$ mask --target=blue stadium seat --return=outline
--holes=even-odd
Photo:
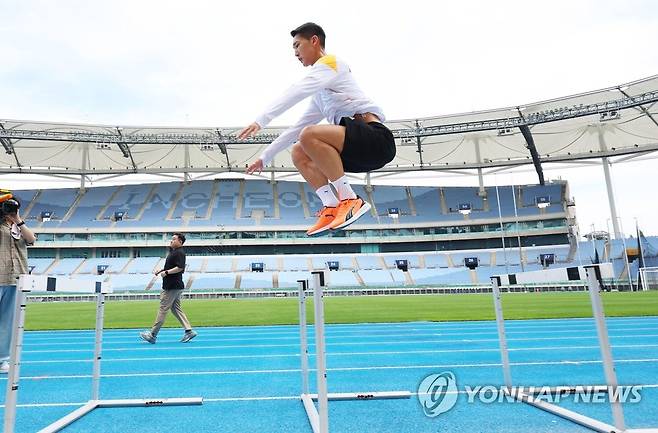
[[[80,258],[63,258],[58,261],[54,266],[54,267],[49,270],[49,274],[56,275],[69,275],[73,273],[82,263],[84,259]]]
[[[235,289],[236,274],[228,273],[214,273],[210,274],[196,274],[191,286],[191,290],[231,290]]]
[[[380,261],[381,256],[377,255],[357,255],[356,258],[357,263],[360,269],[380,269],[383,267],[381,259]]]
[[[156,276],[152,274],[116,274],[110,276],[110,282],[114,292],[143,291],[146,289],[150,282],[156,278]],[[158,276],[157,278],[161,280]]]
[[[134,219],[140,210],[153,186],[150,184],[139,184],[135,185],[124,185],[115,195],[103,215],[103,218],[113,218],[115,213],[120,211],[125,213],[123,224],[127,223],[127,220]]]
[[[361,285],[358,281],[354,272],[347,270],[340,270],[327,273],[329,287],[356,287]]]
[[[52,264],[55,260],[51,258],[34,258],[28,257],[28,266],[35,266],[31,274],[39,275],[43,274]]]
[[[86,274],[97,274],[97,265],[110,265],[105,271],[106,274],[111,273],[121,273],[124,267],[126,266],[130,259],[128,258],[93,258],[91,259],[87,259],[80,268],[79,273]]]
[[[75,208],[74,212],[66,223],[67,226],[74,227],[109,227],[112,221],[108,218],[99,220],[97,218],[103,208],[108,204],[108,200],[114,193],[118,187],[104,187],[90,188],[86,190]]]
[[[171,218],[178,219],[182,218],[184,214],[188,212],[193,214],[195,218],[200,219],[205,218],[210,204],[213,185],[213,181],[195,181],[185,185],[182,191]]]
[[[264,272],[243,272],[241,276],[240,289],[273,289],[273,272],[266,271]]]
[[[390,286],[395,285],[393,278],[389,270],[381,269],[372,269],[368,270],[359,270],[358,273],[361,278],[366,286]]]
[[[443,253],[438,253],[436,254],[425,254],[424,259],[425,257],[425,268],[449,268],[448,258],[447,260],[447,254]]]
[[[433,285],[437,286],[450,285],[468,285],[472,284],[470,275],[470,271],[466,268],[452,268],[448,269],[438,268],[436,269],[413,269],[409,271],[412,279],[417,285]]]
[[[278,288],[298,288],[298,280],[307,280],[311,283],[312,274],[308,271],[287,271],[283,272],[278,272]]]
[[[163,259],[159,257],[139,257],[132,260],[124,271],[124,273],[137,274],[142,274],[153,273],[156,267]]]
[[[52,212],[50,222],[43,224],[46,226],[58,226],[73,204],[78,195],[79,189],[54,189],[52,190],[42,190],[29,215],[29,219],[38,219],[43,211],[47,211]]]
[[[233,256],[208,256],[207,258],[206,273],[225,272],[231,272],[232,270]]]
[[[241,218],[250,218],[253,210],[259,210],[264,211],[264,216],[267,218],[274,218],[274,197],[272,184],[268,181],[246,181],[243,196],[243,204],[241,212]]]
[[[423,187],[416,186],[412,187],[408,187],[412,196],[417,214],[415,221],[434,221],[440,219],[442,214],[439,189],[434,187]]]

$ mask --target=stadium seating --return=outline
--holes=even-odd
[[[140,258],[135,258],[129,263],[124,271],[126,273],[134,274],[147,273],[153,273],[156,267],[163,259],[159,257],[138,257]]]
[[[75,228],[80,227],[165,227],[180,228],[182,223],[193,227],[252,226],[256,223],[281,226],[299,225],[305,227],[314,220],[315,213],[323,206],[315,192],[306,183],[281,181],[275,184],[260,180],[209,180],[186,183],[178,182],[88,188],[81,193],[79,189],[27,190],[16,192],[26,209],[34,200],[28,218],[38,219],[42,211],[52,212],[51,221],[43,223],[43,227]],[[514,216],[514,199],[511,186],[499,186],[497,198],[495,187],[486,187],[487,202],[479,196],[477,187],[439,187],[373,185],[370,194],[363,185],[354,184],[353,188],[359,196],[372,201],[373,211],[366,214],[356,224],[354,228],[386,224],[464,221],[464,217],[456,211],[460,204],[469,203],[472,208],[469,220],[498,219],[498,198],[503,217]],[[516,186],[518,216],[539,215],[555,212],[564,213],[564,184],[558,184]],[[536,196],[551,196],[551,205],[542,212],[535,204]],[[116,211],[124,212],[123,221],[114,224],[112,220]],[[388,216],[389,208],[397,208],[401,218],[394,219]],[[70,218],[62,221],[71,208]]]
[[[204,274],[195,275],[191,287],[192,290],[231,290],[235,289],[236,276],[235,274],[221,273],[208,273]]]
[[[269,271],[265,271],[263,272],[246,272],[241,274],[240,289],[273,289],[273,273]]]
[[[106,206],[108,202],[108,198],[112,196],[119,187],[101,187],[99,188],[88,188],[82,195],[67,223],[68,226],[75,227],[109,227],[111,222],[109,218],[103,219],[97,219],[100,213]]]
[[[432,252],[323,255],[235,256],[188,256],[185,278],[192,290],[236,290],[249,290],[296,289],[298,279],[310,279],[310,271],[321,269],[328,270],[327,261],[339,262],[339,270],[327,272],[327,284],[336,288],[425,286],[458,286],[489,285],[491,275],[543,269],[537,258],[541,253],[555,253],[558,262],[550,267],[558,267],[590,263],[590,257],[585,255],[579,260],[575,257],[569,261],[570,246],[566,245],[523,247],[523,266],[516,248],[507,248],[507,264],[502,249]],[[122,258],[66,258],[55,260],[48,258],[33,258],[29,260],[30,266],[34,266],[34,274],[64,275],[71,274],[76,278],[95,279],[96,267],[101,264],[110,265],[102,278],[110,279],[116,292],[129,291],[142,291],[150,285],[157,291],[161,286],[161,281],[153,275],[154,268],[161,267],[164,259],[159,257],[141,257],[132,259]],[[658,264],[658,249],[653,245],[658,244],[654,238],[646,247],[646,262]],[[616,278],[626,277],[624,258],[612,260]],[[478,257],[479,265],[473,272],[464,266],[465,257]],[[395,260],[408,260],[408,271],[404,272],[396,267]],[[252,272],[252,263],[264,263],[264,272]],[[631,266],[632,278],[637,278],[638,259]],[[592,248],[590,243],[581,243],[581,248]]]
[[[105,271],[106,274],[111,273],[121,273],[128,263],[130,259],[126,258],[94,258],[90,259],[87,259],[80,268],[78,272],[84,274],[97,274],[97,267],[100,265],[108,265],[108,267]]]
[[[183,188],[175,209],[172,215],[172,219],[182,219],[184,215],[189,214],[194,218],[199,219],[205,219],[209,208],[214,182],[202,181],[187,183]]]

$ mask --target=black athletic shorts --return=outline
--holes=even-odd
[[[343,150],[341,156],[343,167],[345,172],[357,173],[367,172],[381,168],[391,161],[395,158],[396,151],[395,142],[391,131],[381,123],[377,122],[366,122],[348,117],[343,117],[339,124],[346,127],[346,132]]]

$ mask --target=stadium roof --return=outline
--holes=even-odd
[[[385,172],[424,170],[452,170],[508,167],[533,163],[541,174],[540,163],[579,160],[633,154],[647,154],[658,150],[658,75],[592,92],[512,107],[477,112],[386,122],[396,137],[398,152],[396,158],[380,171]],[[236,140],[237,127],[193,128],[109,126],[8,120],[0,120],[0,142],[5,150],[0,155],[0,173],[24,173],[89,175],[143,173],[157,174],[242,172],[283,129],[279,128],[266,128],[251,140]],[[285,151],[278,154],[268,172],[295,172],[289,152]],[[536,151],[534,162],[532,156],[533,144]]]

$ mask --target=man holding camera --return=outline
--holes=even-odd
[[[19,275],[28,273],[27,256],[27,246],[33,244],[36,238],[33,232],[26,226],[19,213],[20,203],[9,191],[0,190],[0,374],[6,374],[9,369],[9,361],[15,306],[17,280]]]

